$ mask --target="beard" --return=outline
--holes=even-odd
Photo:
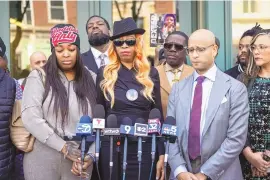
[[[247,57],[246,58],[245,60],[244,60],[239,57],[242,55],[244,55],[242,54],[239,55],[238,53],[237,58],[237,63],[244,67],[247,66],[248,61],[247,63],[248,59],[248,56],[250,55],[247,54],[243,54]]]
[[[108,35],[102,33],[98,35],[91,35],[88,37],[88,41],[91,46],[100,46],[108,43],[109,41],[110,40]]]

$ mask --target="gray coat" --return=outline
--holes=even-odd
[[[244,147],[247,135],[249,110],[248,101],[248,96],[246,88],[242,83],[225,74],[218,69],[216,75],[216,80],[214,81],[206,111],[206,120],[202,135],[201,146],[201,165],[200,169],[213,180],[239,180],[243,179],[239,160],[238,156]],[[191,103],[194,74],[174,85],[169,99],[167,116],[172,116],[176,118],[177,125],[179,128],[178,141],[174,144],[170,144],[169,155],[169,163],[173,173],[178,166],[183,165],[186,167],[189,172],[192,172],[188,151],[188,135],[191,107]],[[227,98],[225,102],[223,101],[224,97]]]
[[[52,94],[51,90],[48,95],[45,99],[42,105],[44,91],[45,91],[43,83],[40,74],[37,70],[33,70],[27,78],[27,82],[24,91],[22,102],[22,120],[25,127],[38,141],[45,144],[56,151],[60,152],[66,142],[63,139],[64,132],[61,128],[60,111],[58,117],[58,124],[56,124],[56,116],[53,109],[53,99],[50,107],[50,102]],[[76,126],[79,121],[81,116],[83,115],[82,111],[79,107],[77,98],[73,87],[75,82],[71,81],[68,81],[64,74],[59,70],[60,77],[68,93],[69,99],[69,106],[68,123],[65,127],[65,135],[70,136],[75,135],[76,130]],[[90,105],[89,104],[88,111],[89,111],[88,115],[91,117],[92,113]],[[96,75],[90,71],[90,72],[95,82],[96,79]],[[94,148],[92,144],[90,151],[94,154]]]

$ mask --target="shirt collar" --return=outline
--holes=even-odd
[[[165,72],[168,72],[173,70],[175,68],[171,67],[168,63],[165,63]],[[181,66],[176,69],[179,69],[181,73],[183,69],[183,63]]]
[[[91,50],[95,59],[99,58],[101,54],[105,54],[107,58],[108,56],[108,50],[104,53],[101,52],[93,47],[91,47]]]
[[[216,78],[216,76],[217,68],[215,64],[214,64],[206,73],[201,76],[203,76],[210,80],[214,82]],[[198,80],[196,79],[200,76],[195,70],[194,72],[194,81]]]
[[[125,72],[133,72],[131,73],[136,74],[136,69],[134,67],[130,69],[129,69],[124,65],[121,63],[121,68],[120,66],[119,72],[122,72],[120,71]]]

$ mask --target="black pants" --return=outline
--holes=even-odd
[[[139,171],[138,167],[137,148],[137,142],[130,142],[129,144],[128,142],[127,165],[126,176],[126,180],[137,180],[138,178]],[[151,155],[151,143],[147,142],[143,142],[142,149],[142,153],[141,176],[140,180],[149,180],[152,162]],[[99,167],[101,178],[103,180],[109,180],[109,152],[110,154],[109,146],[109,142],[102,142],[101,146],[100,157],[99,163],[100,163]],[[114,144],[113,161],[114,163],[112,176],[112,180],[120,180],[122,179],[122,175],[123,149],[123,142],[120,143],[122,144],[118,147],[115,142]],[[157,154],[156,159],[153,168],[152,176],[151,180],[155,180],[156,170],[156,163],[158,159],[158,155]],[[99,179],[93,177],[92,180],[97,179]],[[93,176],[95,173],[94,171]]]

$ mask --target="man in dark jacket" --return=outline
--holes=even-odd
[[[90,70],[97,74],[99,68],[108,64],[109,60],[108,55],[108,49],[110,41],[109,39],[110,35],[110,28],[109,24],[106,19],[100,16],[94,15],[89,18],[86,24],[86,31],[88,35],[88,39],[90,46],[91,44],[90,50],[82,54],[82,59],[85,66]]]
[[[109,36],[110,38],[110,26],[107,20],[104,18],[100,16],[96,15],[90,17],[86,23],[86,30],[88,37],[88,41],[91,47],[90,48],[87,52],[83,53],[81,57],[85,66],[90,70],[96,74],[98,73],[99,68],[108,64],[109,62],[108,52],[108,48],[110,43]],[[92,174],[91,180],[98,180],[98,176],[96,167],[95,165]]]
[[[0,180],[10,180],[14,164],[14,156],[15,150],[10,138],[10,130],[9,128],[10,124],[10,120],[12,113],[14,103],[15,99],[15,91],[16,87],[15,82],[9,75],[7,71],[7,70],[2,67],[1,67],[4,63],[4,60],[6,48],[4,43],[2,39],[0,37],[0,176]]]
[[[256,24],[253,28],[248,30],[244,32],[239,42],[239,45],[237,59],[237,65],[232,68],[225,71],[225,73],[236,79],[238,75],[242,73],[247,67],[249,59],[250,54],[250,50],[249,49],[250,43],[254,35],[255,36],[261,30],[263,29],[256,23]]]

